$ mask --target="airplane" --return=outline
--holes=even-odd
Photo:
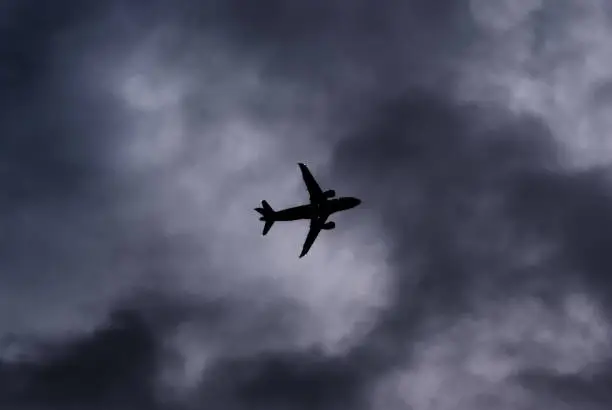
[[[262,235],[266,235],[276,221],[291,221],[303,219],[310,219],[310,227],[301,251],[299,258],[305,256],[311,247],[321,230],[330,230],[335,228],[335,222],[326,220],[331,214],[356,207],[361,203],[360,199],[353,197],[340,197],[332,199],[337,193],[333,190],[329,190],[323,191],[307,167],[302,163],[298,163],[304,181],[310,197],[310,203],[281,210],[275,212],[266,200],[261,201],[262,206],[254,209],[262,216],[258,219],[264,222],[264,226]]]

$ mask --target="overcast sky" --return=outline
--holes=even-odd
[[[52,1],[10,0],[0,3],[0,403],[1,409],[238,410],[369,410],[608,410],[612,405],[612,341],[610,337],[612,306],[612,187],[610,183],[612,109],[612,7],[607,0],[356,0]],[[324,189],[363,199],[360,207],[332,216],[337,228],[322,233],[306,257],[297,259],[307,231],[307,222],[276,223],[265,238],[255,208],[264,198],[277,210],[309,200],[296,162],[306,162]]]

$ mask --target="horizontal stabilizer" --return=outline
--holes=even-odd
[[[263,200],[261,201],[262,206],[253,209],[263,216],[258,219],[265,223],[263,230],[262,235],[266,235],[269,231],[274,223],[274,211],[267,201]]]
[[[266,223],[265,224],[263,230],[262,235],[266,235],[269,231],[274,223],[274,221],[272,220],[268,220],[264,222]]]
[[[270,214],[274,213],[273,209],[272,208],[266,200],[262,200],[262,204],[264,211],[265,214]]]

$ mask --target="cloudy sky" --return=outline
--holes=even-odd
[[[237,410],[365,409],[384,410],[600,410],[612,406],[612,340],[610,336],[612,312],[612,192],[609,167],[612,162],[612,43],[612,7],[607,0],[378,0],[315,0],[53,1],[10,0],[0,3],[0,403],[2,409]],[[264,239],[254,208],[265,198],[277,210],[308,200],[296,162],[306,162],[324,188],[363,199],[362,206],[333,217],[337,229],[323,233],[305,258],[297,258],[308,227],[305,222],[277,223]]]

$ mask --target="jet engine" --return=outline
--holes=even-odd
[[[322,225],[322,229],[326,230],[330,230],[335,228],[335,222],[331,221],[330,221]]]
[[[335,196],[336,195],[335,190],[328,190],[323,193],[323,194],[325,198],[331,198]]]

